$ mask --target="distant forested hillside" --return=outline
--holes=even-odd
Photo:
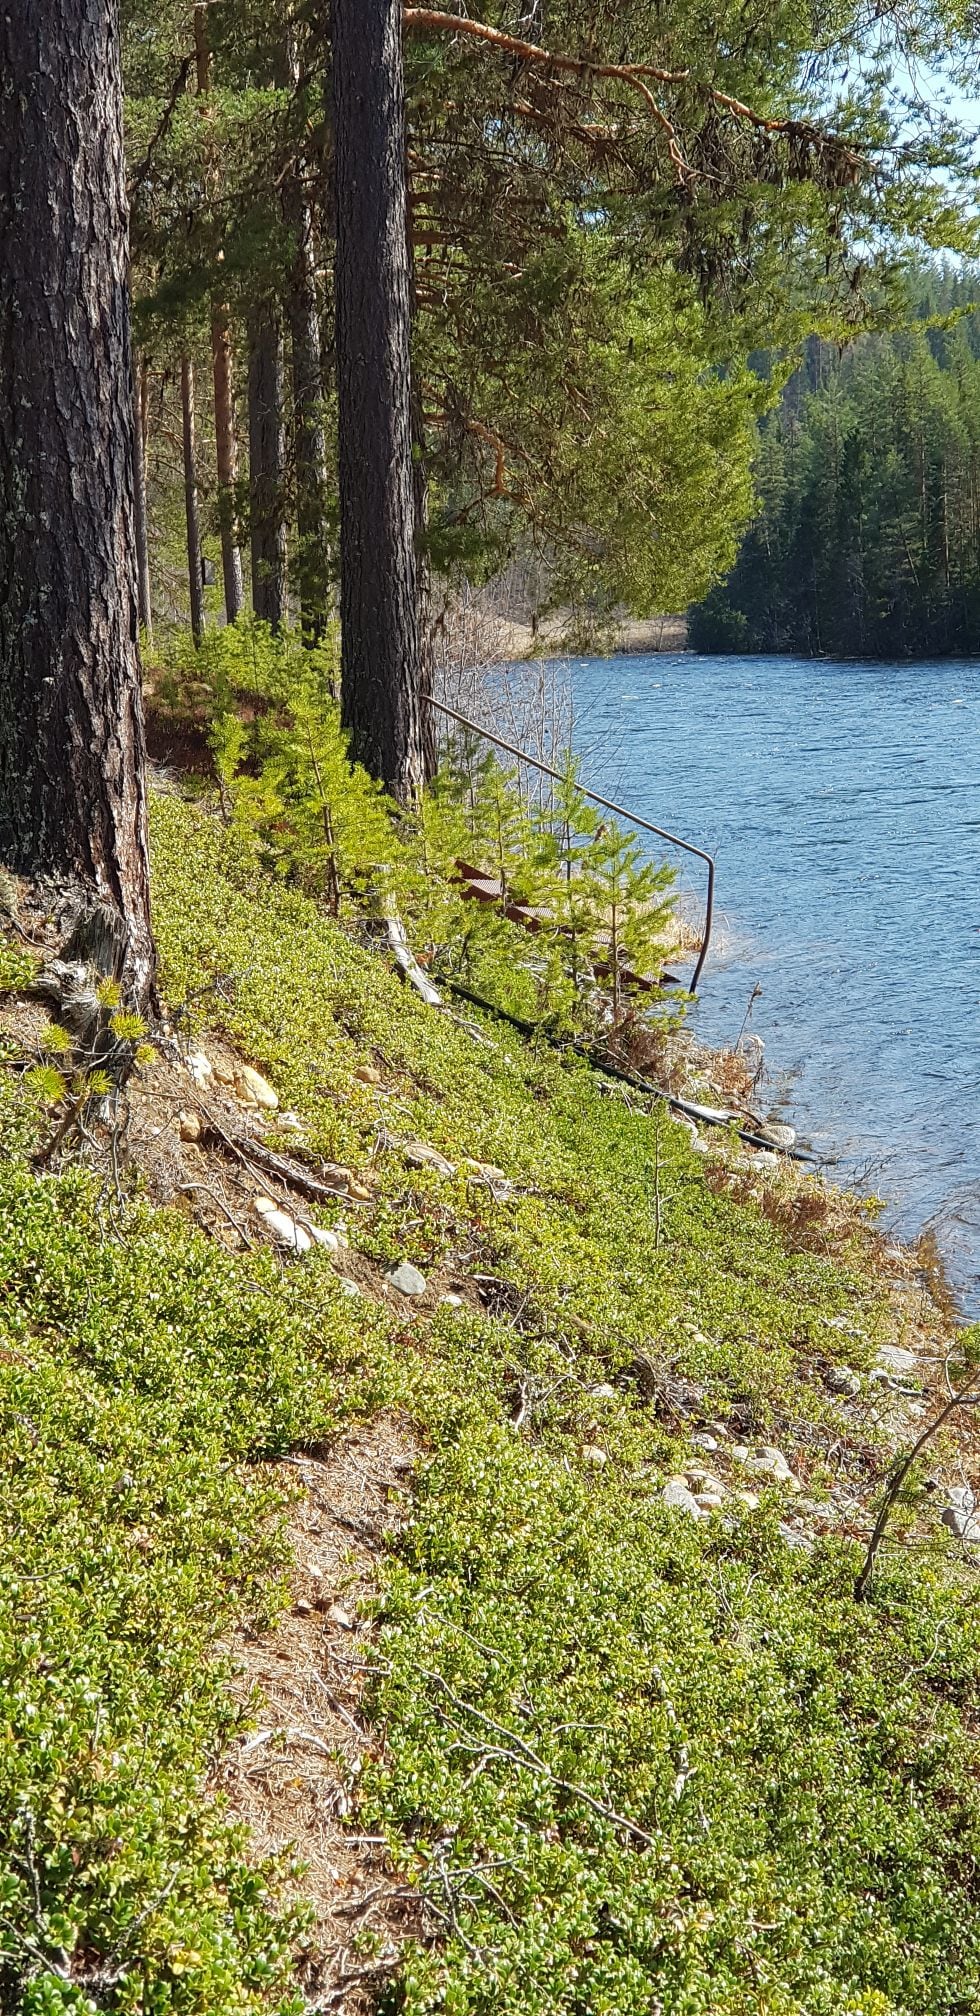
[[[763,424],[756,474],[761,506],[728,579],[690,614],[690,642],[699,650],[917,657],[980,652],[980,315],[968,313],[968,304],[980,298],[980,274],[929,270],[917,281],[910,326],[901,332],[867,334],[845,350],[814,339],[776,410]]]

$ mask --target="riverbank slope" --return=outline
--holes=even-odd
[[[167,1022],[125,1098],[51,1151],[56,1036],[31,984],[45,918],[13,887],[3,951],[0,1393],[4,1416],[0,1666],[8,1727],[0,1774],[3,1994],[12,2009],[231,2012],[293,2007],[678,2016],[896,2016],[973,2007],[980,1989],[974,1715],[980,1652],[965,1484],[975,1460],[967,1411],[899,1506],[866,1603],[852,1593],[892,1456],[930,1420],[978,1347],[936,1302],[916,1256],[880,1240],[865,1208],[776,1157],[675,1123],[663,1107],[490,1021],[428,1008],[370,944],[260,869],[219,819],[168,794],[154,803],[155,898]]]

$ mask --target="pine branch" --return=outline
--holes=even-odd
[[[668,70],[649,63],[606,63],[554,52],[474,20],[435,9],[408,6],[402,10],[405,31],[438,32],[467,36],[536,68],[616,81],[638,91],[667,140],[668,151],[681,185],[695,181],[697,172],[684,157],[676,127],[650,89],[650,82],[674,87],[685,86],[711,106],[754,128],[760,135],[788,143],[793,180],[815,180],[814,167],[818,163],[829,186],[839,187],[856,181],[867,165],[864,159],[840,137],[801,120],[770,118],[716,87],[693,80],[690,70]]]

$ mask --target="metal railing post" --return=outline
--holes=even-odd
[[[583,796],[591,802],[704,862],[707,868],[707,881],[704,928],[700,949],[688,992],[695,996],[709,948],[713,922],[715,871],[715,860],[711,854],[583,786],[578,786]],[[430,705],[448,718],[558,782],[565,781],[561,772],[431,696],[426,695]]]

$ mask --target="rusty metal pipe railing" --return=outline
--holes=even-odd
[[[583,786],[579,786],[583,796],[591,802],[704,862],[707,868],[707,881],[704,928],[700,950],[688,990],[695,996],[709,948],[713,921],[715,870],[714,857],[706,851]],[[426,695],[430,705],[438,712],[558,782],[565,781],[561,772],[431,696]]]

